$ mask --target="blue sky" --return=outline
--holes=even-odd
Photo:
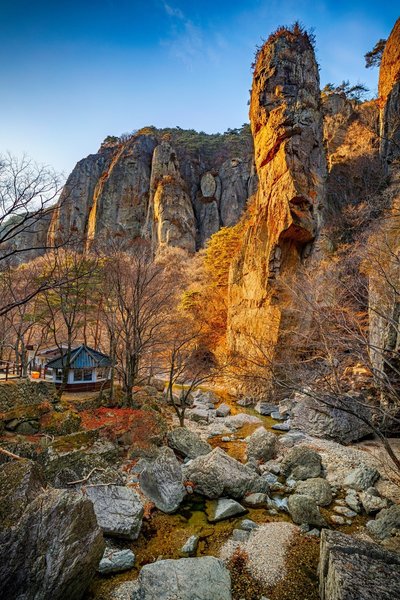
[[[307,28],[314,27],[317,39],[317,56],[321,69],[321,82],[363,81],[375,92],[378,71],[365,69],[363,56],[379,38],[388,36],[398,14],[396,2],[360,0],[347,1],[271,0],[96,0],[55,0],[51,2],[28,0],[0,0],[0,152],[7,150],[19,155],[25,151],[33,158],[68,174],[79,158],[96,151],[105,135],[128,132],[146,125],[175,126],[213,132],[239,126],[248,120],[247,102],[251,85],[251,65],[255,47],[278,26],[299,19]]]

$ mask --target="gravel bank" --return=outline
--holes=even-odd
[[[286,572],[285,565],[285,558],[286,552],[294,536],[299,530],[297,526],[284,522],[272,522],[261,526],[252,532],[247,542],[240,542],[228,541],[221,549],[220,558],[227,562],[238,547],[248,555],[248,560],[247,567],[252,576],[261,583],[266,586],[272,586],[285,577]]]

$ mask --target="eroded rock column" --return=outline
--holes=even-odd
[[[243,351],[253,339],[274,350],[278,342],[284,319],[290,312],[290,307],[283,307],[286,301],[279,281],[295,273],[311,251],[321,225],[321,213],[324,201],[324,186],[326,175],[326,164],[323,140],[318,69],[312,45],[307,35],[296,28],[292,31],[284,29],[273,34],[260,50],[255,65],[250,108],[250,117],[255,147],[255,161],[259,183],[255,205],[240,253],[231,269],[228,332],[231,348]]]

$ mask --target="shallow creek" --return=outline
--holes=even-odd
[[[246,515],[212,524],[208,522],[207,515],[213,501],[195,495],[186,497],[177,513],[170,515],[155,510],[148,520],[144,519],[142,529],[139,538],[133,542],[112,543],[117,547],[129,548],[135,553],[136,559],[134,568],[124,573],[111,576],[96,576],[84,600],[109,600],[111,593],[120,583],[136,579],[142,566],[159,558],[170,559],[182,558],[180,550],[190,535],[198,535],[200,540],[196,556],[209,555],[218,556],[222,546],[230,537],[234,529],[239,527],[243,518],[248,518],[260,524],[275,521],[291,521],[287,513],[281,512],[273,516],[264,508],[249,509]],[[245,462],[246,437],[260,426],[260,422],[245,425],[235,432],[209,438],[208,442],[214,447],[220,447],[237,460]],[[314,573],[306,577],[307,588],[311,583],[310,599],[316,598],[317,584],[315,574],[318,554],[315,549],[318,540],[304,538],[300,552],[300,556],[294,557],[295,567],[297,571],[296,578],[299,577],[299,560],[307,560],[307,547],[311,552],[310,559]],[[218,392],[223,402],[230,405],[232,414],[244,413],[258,417],[265,428],[278,434],[282,433],[270,429],[278,422],[270,417],[261,416],[252,408],[238,406],[231,395]],[[272,594],[273,599],[291,599],[292,595],[284,593]],[[351,528],[353,532],[361,524],[361,519],[356,518]],[[340,530],[349,532],[350,527],[339,527]],[[233,441],[221,441],[226,437],[230,437]],[[323,510],[324,516],[328,516],[329,511]],[[293,598],[297,597],[297,590]]]

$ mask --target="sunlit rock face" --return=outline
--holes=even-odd
[[[254,168],[252,142],[245,144],[237,155],[226,143],[221,135],[219,141],[208,142],[206,135],[191,132],[189,141],[173,139],[154,129],[154,132],[139,133],[124,141],[116,139],[102,145],[98,153],[87,157],[78,163],[68,179],[61,196],[59,205],[52,218],[48,234],[48,242],[53,243],[73,238],[81,247],[91,248],[94,243],[110,243],[114,240],[130,241],[140,237],[150,239],[155,251],[164,245],[176,246],[192,252],[204,246],[209,237],[223,226],[236,224],[245,209],[248,198],[258,186]],[[184,138],[185,132],[179,134]]]
[[[320,102],[319,76],[313,48],[306,34],[284,30],[269,39],[260,50],[255,65],[250,108],[250,117],[255,149],[255,162],[259,183],[253,214],[239,255],[232,266],[230,277],[229,336],[231,348],[244,350],[252,337],[262,341],[271,348],[276,346],[282,328],[286,326],[283,322],[290,313],[290,307],[284,308],[285,298],[278,281],[293,274],[310,254],[321,226],[326,170]]]
[[[378,94],[381,112],[380,110],[381,156],[390,169],[391,164],[400,158],[400,46],[400,17],[396,22],[392,31],[387,41],[383,54],[380,68]]]
[[[396,386],[398,367],[398,356],[400,345],[399,327],[400,319],[400,305],[398,297],[398,284],[400,277],[399,255],[400,251],[399,229],[400,225],[400,19],[398,19],[387,41],[381,62],[379,78],[380,128],[380,151],[383,164],[386,168],[389,184],[384,193],[385,197],[390,199],[391,206],[377,233],[370,241],[373,268],[369,274],[369,328],[372,364],[383,381],[394,381]],[[388,398],[383,398],[384,402],[392,403],[393,399],[388,393]]]

